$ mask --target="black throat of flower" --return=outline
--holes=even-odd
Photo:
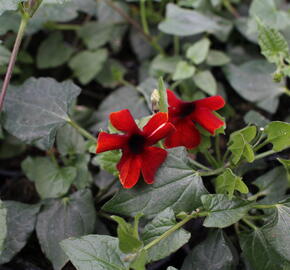
[[[185,103],[181,105],[180,113],[180,117],[186,117],[192,113],[195,109],[195,104],[192,102],[187,102],[189,103]]]
[[[147,139],[143,136],[138,134],[132,134],[128,142],[128,145],[131,152],[135,154],[140,154],[144,149],[145,144],[146,140]]]

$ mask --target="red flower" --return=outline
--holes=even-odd
[[[175,94],[171,90],[167,90],[168,99],[169,107],[169,121],[176,127],[176,131],[167,137],[165,141],[165,147],[170,148],[180,146],[184,146],[189,149],[193,148],[199,145],[201,138],[199,132],[196,127],[194,122],[196,122],[212,134],[214,134],[216,130],[224,125],[224,122],[217,117],[211,112],[220,109],[225,105],[224,99],[220,96],[214,96],[191,102],[185,102],[177,98]]]
[[[123,154],[121,160],[117,165],[120,175],[119,174],[120,180],[124,188],[131,188],[137,183],[141,171],[146,183],[151,184],[154,182],[154,176],[157,170],[164,161],[167,155],[166,150],[152,146],[172,132],[174,131],[174,126],[168,122],[168,113],[158,113],[154,115],[144,127],[141,131],[136,124],[129,110],[122,110],[110,114],[110,121],[115,128],[125,133],[124,135],[114,134],[109,134],[105,132],[101,132],[98,137],[98,141],[96,153],[99,153],[111,150],[121,149]]]

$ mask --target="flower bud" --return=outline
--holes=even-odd
[[[156,89],[154,89],[151,95],[151,101],[152,107],[152,111],[155,113],[159,112],[160,109],[159,108],[160,95],[158,90]]]

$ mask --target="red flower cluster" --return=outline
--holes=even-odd
[[[224,123],[217,117],[212,112],[221,108],[226,104],[221,96],[215,96],[191,102],[185,102],[177,98],[172,91],[167,90],[169,107],[169,113],[156,113],[140,131],[128,109],[115,112],[110,114],[110,120],[112,125],[118,130],[124,133],[123,135],[117,134],[109,134],[105,132],[101,132],[98,137],[98,143],[96,153],[119,149],[122,149],[122,157],[120,161],[117,165],[120,175],[120,180],[124,188],[132,188],[137,182],[141,172],[146,183],[151,184],[154,182],[154,177],[157,170],[166,159],[167,153],[164,149],[152,146],[160,140],[165,138],[165,146],[168,148],[180,146],[184,146],[189,149],[197,146],[201,140],[199,132],[195,126],[195,122],[199,123],[205,129],[214,134],[215,130],[221,127]]]

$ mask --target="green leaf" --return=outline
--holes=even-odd
[[[244,158],[249,162],[253,162],[255,158],[254,152],[251,145],[250,144],[252,141],[256,136],[257,128],[254,126],[248,126],[231,134],[230,137],[229,145],[229,149],[232,153],[233,157],[232,158],[233,163],[236,164],[243,158]]]
[[[157,55],[153,60],[150,67],[153,71],[157,72],[168,73],[173,74],[175,71],[179,62],[182,60],[179,56],[168,57],[163,55]],[[161,74],[158,75],[161,76]]]
[[[176,268],[171,266],[166,269],[168,270],[179,270]]]
[[[73,182],[73,183],[76,187],[78,190],[83,189],[90,186],[92,184],[93,180],[93,178],[88,166],[91,158],[89,154],[77,154],[70,165],[71,166],[75,167],[75,168],[77,172],[76,176]]]
[[[117,230],[119,242],[119,247],[122,252],[127,254],[130,253],[135,253],[142,248],[143,244],[143,243],[139,238],[138,231],[136,234],[135,228],[134,226],[126,222],[123,218],[116,216],[112,216],[112,219],[116,221],[118,224],[118,228]]]
[[[211,66],[222,66],[229,63],[230,62],[230,58],[224,53],[222,51],[214,50],[210,50],[207,56],[206,63]]]
[[[204,70],[206,71],[200,71],[195,74],[193,80],[194,78],[194,83],[202,90],[206,93],[210,95],[215,95],[217,92],[217,84],[215,79],[211,72],[208,70]]]
[[[57,148],[61,155],[69,155],[80,154],[85,153],[86,149],[86,142],[83,137],[79,134],[75,128],[68,124],[67,124],[60,128],[57,132],[56,140],[57,146]]]
[[[193,63],[198,65],[202,63],[206,58],[208,54],[211,42],[210,41],[208,38],[204,38],[195,43],[187,49],[186,53],[186,57],[192,61]]]
[[[97,49],[104,45],[111,40],[114,28],[114,25],[105,23],[91,22],[90,22],[86,24],[78,31],[78,36],[82,39],[88,48],[88,49],[93,50]]]
[[[258,112],[253,110],[247,112],[244,117],[244,120],[246,124],[255,125],[258,127],[262,127],[262,128],[266,126],[266,125],[271,121]]]
[[[289,49],[288,44],[284,37],[276,30],[263,25],[263,24],[259,22],[258,25],[259,34],[258,38],[259,44],[261,48],[261,53],[266,57],[269,62],[278,64],[278,66],[281,62],[281,60],[289,55]]]
[[[2,66],[8,64],[9,62],[10,57],[11,53],[9,50],[2,45],[0,43],[0,66]]]
[[[4,243],[4,248],[0,257],[0,265],[8,262],[25,246],[35,227],[37,215],[39,211],[40,205],[30,205],[14,201],[4,201],[3,203],[7,211],[7,236]]]
[[[74,76],[78,78],[78,79],[82,84],[86,84],[88,83],[95,78],[95,77],[101,70],[105,61],[107,60],[108,54],[107,50],[105,49],[100,49],[98,50],[93,52],[89,51],[82,51],[76,55],[71,59],[69,63],[69,67],[74,71]]]
[[[48,158],[44,157],[35,157],[37,158],[28,157],[23,161],[21,165],[24,172],[31,181],[35,182],[36,189],[42,199],[49,198],[61,197],[67,193],[77,174],[76,168],[72,167],[68,167],[60,168]]]
[[[174,4],[168,3],[166,9],[166,16],[165,20],[161,22],[158,26],[159,30],[167,34],[179,36],[189,36],[194,35],[205,32],[211,33],[215,34],[218,39],[225,41],[227,38],[232,28],[232,24],[231,22],[220,17],[214,16],[215,15],[207,16],[198,11],[181,8]]]
[[[243,233],[239,235],[240,243],[243,253],[242,253],[249,263],[252,269],[257,270],[284,270],[283,265],[286,263],[282,259],[268,243],[262,230],[258,228],[250,233]]]
[[[173,80],[182,80],[190,78],[194,75],[196,69],[195,68],[193,65],[191,65],[185,61],[181,61],[177,63],[176,69],[173,75]]]
[[[7,221],[7,210],[4,203],[1,200],[0,202],[0,261],[3,256],[4,242],[5,240],[7,243],[6,237],[7,239],[7,228],[8,230]]]
[[[219,193],[228,194],[230,200],[232,198],[235,190],[245,194],[249,192],[247,185],[243,182],[242,177],[239,177],[234,174],[230,168],[226,169],[224,173],[218,176],[215,181],[215,185],[216,193]]]
[[[37,66],[39,69],[54,68],[64,64],[67,62],[74,51],[74,49],[64,42],[62,35],[60,32],[56,32],[49,35],[48,38],[43,41],[38,48],[37,56],[36,60],[37,62]]]
[[[114,175],[114,176],[118,176],[119,174],[119,173],[116,167],[117,164],[120,160],[121,156],[121,152],[119,151],[110,151],[102,153],[101,153],[96,156],[93,160],[93,164],[95,165],[99,165],[101,169],[106,171]]]
[[[4,0],[0,0],[0,17],[5,11],[10,10],[17,10],[18,8],[19,3],[26,1],[28,0],[8,0],[10,1]]]
[[[69,237],[77,237],[92,233],[94,231],[96,222],[96,211],[94,207],[94,201],[91,192],[87,190],[81,190],[71,195],[70,197],[61,199],[48,201],[39,215],[36,227],[37,236],[42,249],[47,257],[52,263],[55,270],[60,270],[68,262],[68,258],[62,250],[59,243],[63,240]]]
[[[99,22],[104,23],[119,24],[128,22],[123,18],[125,17],[122,16],[115,10],[106,2],[100,1],[102,2],[98,2],[97,13],[97,17]],[[114,3],[117,7],[125,13],[125,14],[129,12],[129,8],[127,4],[123,2],[117,2],[115,3]]]
[[[208,215],[205,219],[203,225],[206,227],[211,227],[222,228],[227,227],[235,223],[245,216],[247,212],[251,207],[250,202],[234,197],[229,201],[228,196],[221,194],[210,194],[208,195],[203,195],[201,198],[203,206],[205,211],[208,211]]]
[[[288,26],[289,26],[289,18],[288,13],[284,10],[278,10],[278,9],[275,2],[279,2],[278,1],[272,0],[253,0],[251,4],[249,11],[250,15],[254,18],[258,18],[260,20],[265,24],[275,29],[283,29]]]
[[[290,186],[290,160],[283,159],[281,158],[276,159],[283,165],[286,171],[288,182]]]
[[[265,194],[265,198],[259,200],[259,203],[263,203],[266,204],[271,203],[275,203],[279,201],[284,198],[285,195],[288,187],[287,177],[285,172],[282,167],[283,166],[279,166],[267,172],[256,179],[253,183],[255,185],[259,188],[259,192],[261,192],[264,196]]]
[[[257,106],[271,113],[275,112],[278,106],[279,102],[279,97],[283,92],[283,83],[275,83],[272,78],[272,74],[275,70],[274,66],[264,60],[252,60],[242,64],[238,66],[232,64],[228,65],[224,68],[225,74],[229,82],[235,91],[241,96],[248,101],[255,102]]]
[[[144,99],[134,88],[130,87],[121,87],[113,92],[113,93],[109,95],[104,99],[97,112],[98,118],[100,122],[96,126],[96,131],[98,128],[107,129],[109,116],[111,112],[118,111],[126,108],[130,110],[135,119],[138,119],[144,117],[144,115],[148,115],[149,111]]]
[[[8,90],[4,105],[5,113],[4,126],[8,132],[26,143],[41,142],[46,149],[49,149],[53,144],[57,129],[65,124],[69,119],[68,113],[69,107],[72,102],[80,93],[79,87],[68,81],[66,82],[60,83],[51,78],[38,78],[40,79],[31,78],[25,82],[22,86],[14,87],[10,86]]]
[[[130,216],[133,216],[140,212],[146,216],[151,217],[161,212],[168,207],[171,207],[175,212],[186,211],[192,211],[201,205],[200,196],[208,193],[204,186],[201,178],[187,163],[187,153],[183,147],[171,149],[168,150],[168,157],[157,172],[155,178],[155,183],[151,185],[147,185],[140,183],[134,188],[127,190],[122,189],[108,202],[104,205],[103,209],[107,211]]]
[[[165,238],[157,244],[148,250],[148,262],[151,262],[163,259],[176,251],[190,240],[191,234],[183,229],[182,228],[173,233],[169,237]],[[149,244],[151,242],[163,234],[167,231],[173,226],[177,224],[173,210],[171,208],[167,208],[159,214],[150,222],[146,225],[142,233],[141,237],[145,245]]]
[[[141,252],[139,252],[137,256],[130,265],[130,269],[133,268],[131,269],[138,270],[146,270],[146,269],[147,255],[148,257],[146,250],[141,250]]]
[[[124,254],[119,250],[118,243],[118,239],[114,237],[103,235],[88,235],[80,238],[70,238],[65,240],[61,242],[61,246],[71,261],[74,266],[79,270],[97,269],[112,270],[128,270],[129,262],[124,261]]]
[[[290,139],[289,141],[290,135],[290,124],[285,122],[277,121],[275,121],[268,124],[265,129],[265,133],[267,134],[267,141],[272,144],[273,144],[273,150],[277,152],[281,151],[290,147]]]
[[[107,60],[104,64],[101,71],[97,74],[96,79],[96,81],[102,85],[107,88],[113,88],[120,84],[120,78],[123,78],[126,72],[126,70],[124,66],[119,62],[113,59],[107,59]]]
[[[196,246],[186,258],[182,266],[181,270],[202,270],[206,269],[217,270],[231,270],[236,268],[237,262],[237,252],[225,233],[221,230],[215,230],[210,232],[207,238],[202,242]]]

